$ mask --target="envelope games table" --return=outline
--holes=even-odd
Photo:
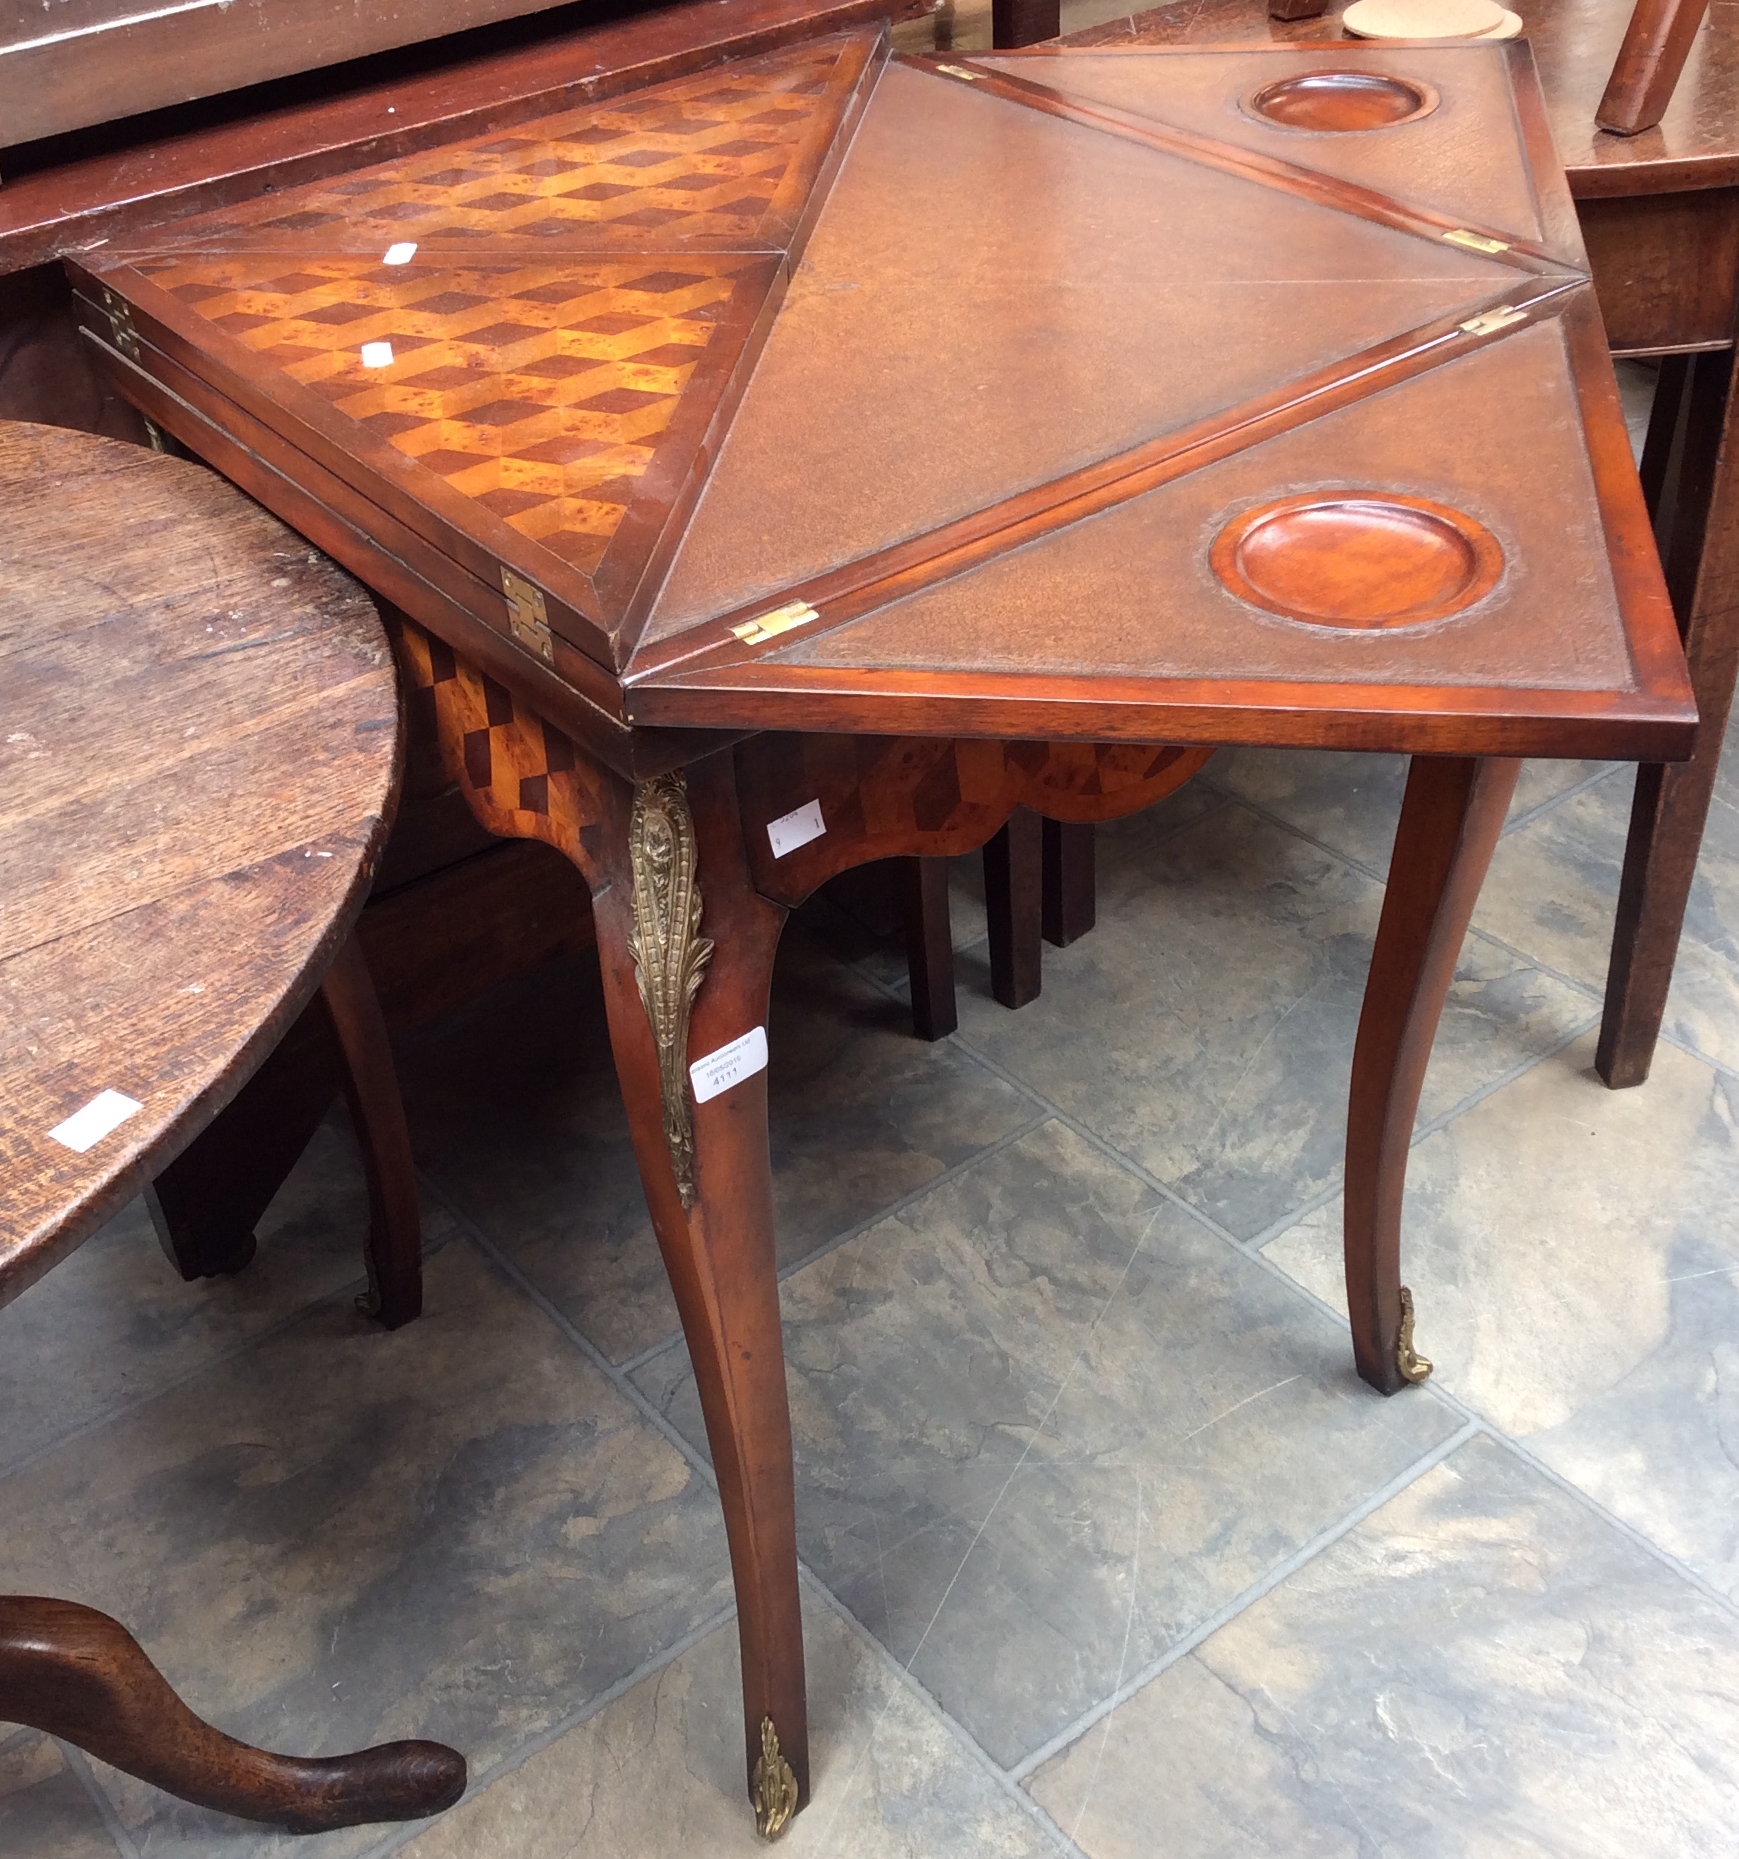
[[[1683,758],[1694,710],[1579,243],[1525,48],[1486,45],[1022,52],[948,61],[900,59],[870,30],[823,39],[189,220],[72,265],[103,367],[146,412],[363,577],[399,610],[403,669],[483,823],[560,846],[591,883],[613,1045],[644,1183],[690,1345],[728,1526],[739,1605],[749,1778],[763,1832],[776,1832],[809,1794],[791,1457],[771,1225],[763,1035],[773,953],[786,912],[828,876],[866,860],[976,848],[1020,805],[1071,822],[1143,808],[1227,742],[1410,752],[1413,760],[1353,1063],[1346,1174],[1346,1265],[1358,1372],[1386,1393],[1424,1376],[1398,1260],[1406,1146],[1437,1018],[1522,756]]]

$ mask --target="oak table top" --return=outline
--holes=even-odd
[[[207,470],[129,445],[45,426],[0,425],[0,1156],[0,1301],[16,1294],[87,1237],[225,1104],[305,1003],[361,906],[395,797],[399,765],[398,710],[390,655],[369,596],[278,521]],[[77,1149],[53,1133],[106,1092],[138,1105],[108,1133]],[[106,1120],[99,1111],[69,1134],[80,1142]]]

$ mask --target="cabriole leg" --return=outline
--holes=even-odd
[[[1413,1351],[1411,1299],[1400,1279],[1400,1228],[1407,1158],[1425,1069],[1466,929],[1517,780],[1520,764],[1512,760],[1416,757],[1411,765],[1355,1047],[1348,1115],[1344,1233],[1346,1284],[1358,1374],[1385,1394],[1426,1377],[1431,1366]]]
[[[595,896],[595,915],[611,1038],[645,1191],[683,1324],[703,1410],[731,1548],[742,1656],[747,1776],[762,1833],[777,1835],[809,1792],[805,1685],[797,1575],[792,1450],[778,1301],[768,1145],[764,1044],[742,1056],[737,1081],[697,1092],[689,1067],[764,1030],[775,949],[786,912],[755,893],[746,869],[729,753],[635,787],[611,782]]]

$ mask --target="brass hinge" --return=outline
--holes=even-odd
[[[1476,336],[1487,335],[1527,319],[1527,309],[1514,306],[1502,306],[1481,314],[1460,324],[1459,328],[1465,333]]]
[[[957,65],[949,63],[943,63],[936,66],[936,70],[969,82],[978,82],[980,75]]]
[[[104,288],[104,305],[110,320],[114,346],[132,360],[138,361],[140,352],[140,344],[131,316],[130,305],[113,291]]]
[[[509,630],[515,641],[534,653],[547,663],[553,664],[554,653],[544,594],[541,590],[503,565],[500,577],[506,599]]]
[[[1511,249],[1507,243],[1464,229],[1457,229],[1442,234],[1443,240],[1465,248],[1488,254],[1500,253]]]
[[[751,621],[734,626],[730,629],[733,635],[746,644],[758,644],[813,621],[818,617],[817,611],[805,602],[796,599]]]

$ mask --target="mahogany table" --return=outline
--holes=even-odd
[[[387,645],[367,595],[275,520],[204,469],[123,443],[30,424],[0,424],[0,1148],[0,1303],[19,1294],[91,1234],[222,1107],[321,983],[355,1064],[375,1223],[369,1252],[375,1310],[397,1321],[413,1314],[419,1283],[414,1190],[384,1035],[351,930],[387,828],[400,774],[398,709]],[[442,1745],[408,1741],[320,1761],[277,1756],[234,1741],[193,1716],[117,1621],[66,1600],[0,1596],[0,1719],[45,1729],[148,1781],[209,1807],[306,1830],[421,1816],[451,1804],[465,1787],[464,1759]],[[391,1197],[409,1188],[409,1217],[396,1217]]]
[[[1696,717],[1576,230],[1525,49],[1498,47],[999,54],[962,60],[890,59],[880,34],[838,35],[129,236],[71,262],[88,337],[109,378],[155,419],[352,567],[397,607],[402,668],[482,822],[563,849],[590,882],[611,1037],[644,1184],[696,1372],[731,1543],[743,1654],[746,1767],[761,1829],[776,1833],[809,1794],[792,1467],[771,1225],[763,1030],[774,950],[787,910],[833,873],[877,857],[950,855],[984,844],[1017,809],[1082,823],[1147,806],[1222,742],[1405,751],[1413,759],[1353,1062],[1346,1176],[1346,1265],[1358,1372],[1387,1393],[1424,1377],[1398,1257],[1406,1152],[1425,1063],[1470,911],[1524,755],[1673,759],[1690,749]]]
[[[1664,357],[1644,460],[1644,477],[1701,714],[1695,752],[1687,763],[1639,766],[1596,1063],[1610,1087],[1634,1086],[1646,1080],[1659,1033],[1739,669],[1739,393],[1734,392],[1739,326],[1739,39],[1728,6],[1716,6],[1696,39],[1659,126],[1628,137],[1599,131],[1595,117],[1632,13],[1627,0],[1530,0],[1524,11],[1555,146],[1567,172],[1611,349],[1618,355]],[[1337,34],[1342,0],[1309,18],[1270,20],[1263,0],[1189,0],[1088,29],[1065,42],[1083,47],[1319,41]]]

